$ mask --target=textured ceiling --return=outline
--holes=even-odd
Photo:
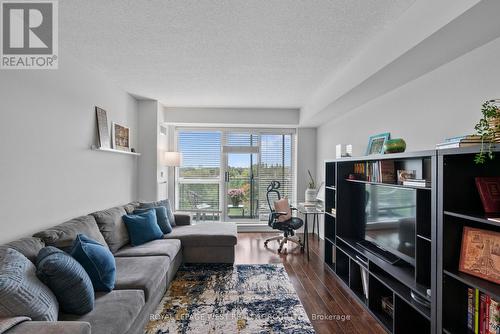
[[[59,2],[60,48],[70,53],[81,61],[103,72],[131,94],[157,99],[169,106],[301,107],[319,86],[337,71],[383,28],[402,14],[416,0],[226,0],[177,0],[173,1],[159,0],[64,0]]]

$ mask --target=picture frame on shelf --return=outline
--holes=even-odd
[[[125,151],[130,152],[130,128],[127,127],[114,122],[112,124],[112,139],[113,149]]]
[[[98,144],[100,148],[111,148],[111,142],[108,124],[107,116],[107,112],[103,109],[99,107],[96,106],[95,108],[97,124],[98,140]]]
[[[374,135],[369,137],[368,146],[367,145],[366,155],[377,154],[382,154],[384,151],[384,145],[386,141],[390,139],[390,133],[382,133],[380,134]]]
[[[486,230],[464,226],[463,230],[459,266],[459,271],[499,284],[500,284],[500,232]]]

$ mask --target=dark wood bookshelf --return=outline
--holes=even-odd
[[[436,151],[420,152],[338,159],[325,162],[325,183],[330,191],[325,191],[325,218],[324,222],[325,240],[325,262],[352,294],[380,323],[388,333],[435,333],[435,307],[428,308],[414,301],[411,296],[412,292],[432,302],[434,297],[428,298],[427,289],[434,290],[436,283],[433,256],[435,249],[435,208],[433,204],[436,190],[435,177]],[[384,191],[391,188],[414,190],[416,204],[410,205],[416,213],[415,246],[415,263],[393,265],[361,247],[357,242],[364,239],[364,220],[366,201],[366,187],[375,187]],[[416,170],[418,178],[432,181],[432,187],[413,187],[395,183],[366,181],[348,178],[354,171],[354,165],[358,163],[367,163],[390,159],[394,161],[394,176],[399,168]],[[389,316],[382,308],[382,299],[393,301],[393,317]],[[363,277],[368,281],[367,292],[363,287]],[[331,214],[332,207],[336,210],[336,215]]]
[[[441,150],[437,151],[437,171],[439,178],[437,185],[437,231],[438,245],[436,266],[437,294],[437,333],[462,334],[468,334],[473,333],[467,327],[468,289],[476,289],[496,300],[500,300],[500,285],[466,273],[460,272],[458,268],[462,242],[462,235],[464,227],[471,227],[500,232],[500,223],[488,220],[489,216],[484,213],[481,201],[475,183],[475,177],[482,176],[500,176],[500,162],[499,155],[500,149],[498,145],[494,148],[497,158],[480,165],[474,163],[474,157],[479,151],[480,147],[473,147]]]

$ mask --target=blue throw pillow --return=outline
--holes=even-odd
[[[40,250],[36,259],[37,275],[39,279],[49,287],[56,297],[59,303],[60,310],[66,313],[81,315],[88,313],[94,308],[94,292],[92,283],[90,277],[82,266],[75,259],[65,252],[52,246],[48,246]]]
[[[127,228],[131,242],[131,246],[138,246],[150,241],[163,238],[163,233],[159,227],[157,223],[156,210],[150,209],[143,213],[123,216],[123,220]]]
[[[109,292],[113,290],[115,284],[116,266],[114,257],[108,248],[82,234],[78,234],[74,242],[71,254],[83,267],[88,274],[92,282],[95,291],[100,291]]]
[[[157,223],[161,230],[164,234],[167,234],[172,232],[172,226],[170,225],[168,217],[166,208],[163,206],[158,206],[160,207],[156,207],[152,208],[155,209],[156,213]],[[137,209],[132,213],[137,214],[145,213],[151,209]]]
[[[172,208],[168,199],[164,199],[166,200],[162,200],[154,202],[146,202],[140,203],[140,208],[151,208],[161,206],[165,207],[167,211],[167,215],[171,226],[174,227],[176,226],[175,217],[173,213]]]

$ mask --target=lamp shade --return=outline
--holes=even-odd
[[[178,167],[181,165],[182,159],[182,155],[180,152],[176,152],[175,151],[171,152],[165,152],[164,160],[165,162],[165,166],[172,167]]]

